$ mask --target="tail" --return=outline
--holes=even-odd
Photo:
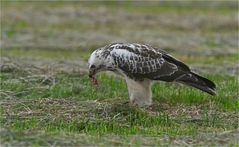
[[[185,84],[201,90],[210,94],[211,95],[215,96],[216,94],[216,90],[215,92],[216,86],[212,81],[211,81],[203,77],[198,75],[198,74],[191,72],[190,73],[185,75],[181,77],[176,80],[177,82]]]

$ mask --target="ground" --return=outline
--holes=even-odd
[[[238,1],[213,1],[205,3],[188,1],[175,3],[166,1],[145,3],[141,2],[43,2],[13,2],[1,1],[1,48],[0,77],[1,81],[0,100],[1,125],[0,130],[1,145],[6,146],[36,146],[40,145],[53,146],[97,145],[102,146],[176,145],[187,146],[194,145],[198,146],[211,145],[238,145],[239,136],[238,115],[239,108],[238,91],[239,87],[238,78],[239,71],[238,34]],[[97,76],[99,83],[98,88],[92,85],[87,75],[87,60],[91,52],[97,48],[116,41],[121,42],[137,42],[150,44],[165,50],[186,63],[195,71],[214,81],[217,86],[217,96],[213,97],[192,88],[177,84],[161,82],[155,82],[153,86],[153,105],[148,108],[138,108],[129,103],[127,88],[123,79],[110,73],[102,73]]]

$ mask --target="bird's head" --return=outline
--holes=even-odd
[[[94,51],[91,55],[88,61],[89,73],[89,77],[91,78],[97,73],[105,69],[105,58],[101,55],[102,51],[101,49],[98,49]]]

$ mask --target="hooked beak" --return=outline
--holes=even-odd
[[[91,70],[90,68],[89,73],[89,78],[94,78],[92,77],[96,74],[96,70]]]
[[[90,68],[89,71],[89,77],[91,78],[96,74],[101,71],[105,70],[104,66],[100,65],[102,66],[100,66],[97,68],[92,68],[94,69]]]

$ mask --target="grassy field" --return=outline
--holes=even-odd
[[[188,1],[174,3],[165,1],[161,3],[155,2],[145,4],[144,2],[127,2],[42,2],[1,2],[1,46],[0,77],[1,81],[0,98],[0,141],[2,146],[90,146],[94,145],[103,146],[147,146],[160,145],[189,146],[193,145],[197,146],[212,145],[237,146],[239,138],[239,91],[238,76],[239,72],[238,23],[238,2],[234,1],[209,2],[205,3]],[[127,88],[124,80],[107,72],[97,75],[100,86],[96,87],[91,84],[87,74],[87,59],[93,50],[111,42],[138,42],[151,44],[169,52],[179,59],[187,63],[193,70],[214,81],[217,86],[217,96],[213,97],[195,89],[174,83],[155,82],[153,86],[153,105],[148,108],[138,108],[129,103]]]

